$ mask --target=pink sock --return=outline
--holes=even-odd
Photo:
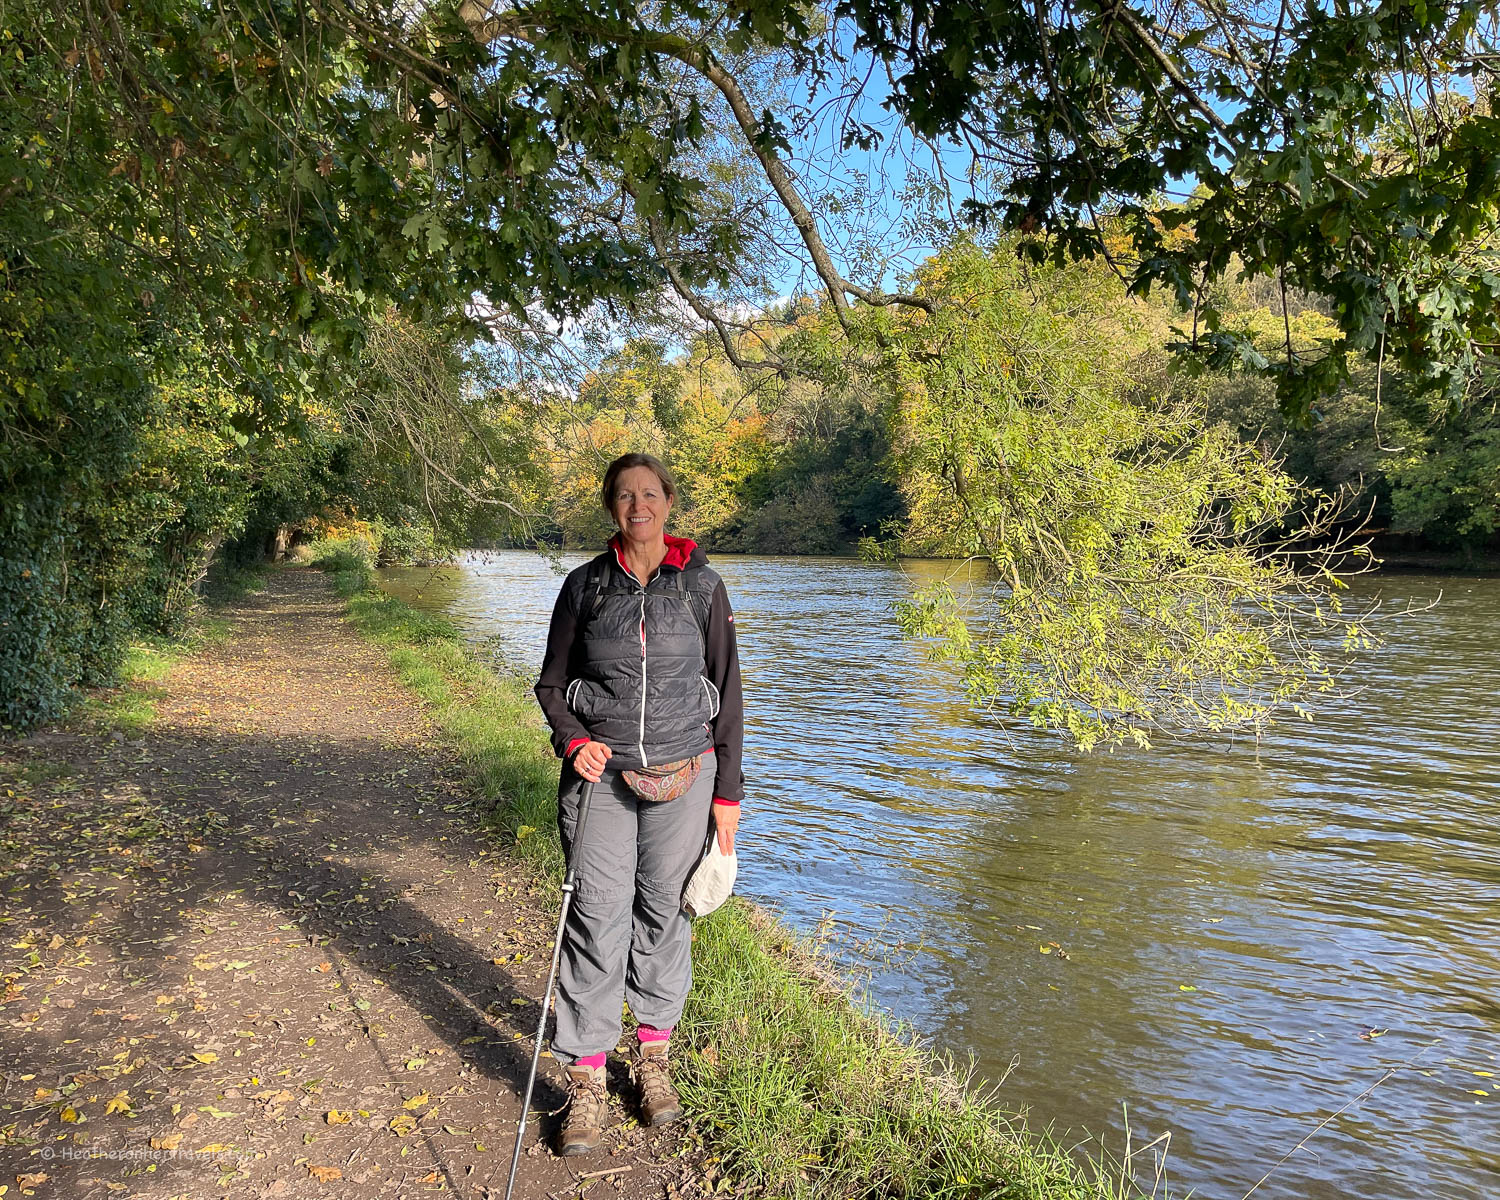
[[[670,1039],[672,1027],[661,1029],[642,1024],[637,1027],[637,1037],[640,1042],[664,1042]]]
[[[601,1052],[596,1054],[575,1059],[573,1065],[581,1066],[593,1069],[599,1069],[604,1067],[606,1062],[607,1052]]]

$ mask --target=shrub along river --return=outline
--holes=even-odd
[[[1478,1200],[1500,1194],[1500,639],[1500,580],[1395,574],[1360,581],[1355,598],[1381,592],[1389,609],[1442,597],[1436,608],[1384,624],[1385,647],[1364,655],[1353,694],[1322,703],[1315,725],[1290,719],[1258,745],[1210,742],[1080,755],[1042,734],[1009,735],[960,700],[951,670],[927,663],[895,630],[890,604],[953,564],[716,556],[736,610],[747,697],[747,804],[741,840],[741,891],[773,907],[801,931],[831,930],[844,961],[868,970],[872,998],[945,1049],[967,1057],[1035,1127],[1099,1139],[1113,1153],[1171,1134],[1165,1167],[1170,1192],[1239,1199],[1298,1142],[1256,1197]],[[489,639],[507,661],[535,672],[559,578],[539,555],[510,552],[467,558],[457,569],[382,571],[388,590],[453,619],[476,641]],[[1134,1160],[1149,1186],[1154,1150]]]

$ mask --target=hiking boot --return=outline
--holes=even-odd
[[[594,1068],[573,1064],[565,1069],[569,1104],[559,1138],[557,1154],[564,1157],[586,1154],[598,1148],[601,1143],[608,1120],[608,1107],[604,1067]]]
[[[638,1088],[642,1123],[647,1126],[661,1126],[679,1119],[683,1114],[681,1102],[670,1080],[667,1041],[639,1043],[631,1070],[632,1076]]]

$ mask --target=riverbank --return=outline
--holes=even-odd
[[[1434,546],[1420,539],[1406,536],[1381,534],[1371,538],[1371,548],[1375,569],[1381,572],[1422,572],[1476,575],[1500,575],[1500,539],[1492,538],[1487,542],[1459,550]]]
[[[466,652],[450,627],[366,588],[364,568],[347,560],[334,576],[366,641],[355,638],[312,572],[275,572],[267,594],[215,616],[219,637],[176,661],[157,651],[149,712],[117,695],[86,720],[7,745],[4,880],[8,900],[4,1056],[0,1157],[39,1194],[73,1195],[104,1183],[146,1198],[234,1184],[258,1195],[363,1195],[444,1189],[480,1197],[503,1180],[518,1079],[542,984],[559,860],[551,814],[556,767],[523,681],[496,676]],[[1105,1194],[1071,1158],[945,1081],[937,1063],[862,1016],[788,934],[738,903],[697,926],[697,984],[679,1043],[683,1090],[696,1118],[682,1129],[649,1136],[620,1115],[614,1155],[563,1164],[539,1149],[524,1161],[525,1197],[592,1186],[622,1195],[740,1194],[1083,1197]],[[112,1152],[113,1158],[62,1157],[59,1148]],[[108,712],[134,712],[128,735]]]

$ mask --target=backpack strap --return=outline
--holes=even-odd
[[[686,598],[696,617],[705,653],[707,646],[712,598],[710,594],[706,593],[699,587],[686,589],[686,570],[677,572],[679,596],[686,591]]]
[[[595,610],[606,587],[610,565],[607,560],[601,561],[597,560],[592,563],[585,579],[577,625],[579,630],[585,629]]]

